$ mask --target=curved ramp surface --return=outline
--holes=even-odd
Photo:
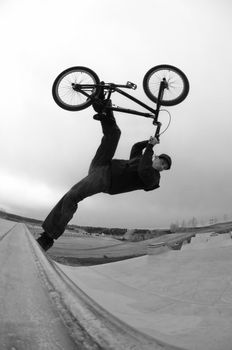
[[[232,350],[232,240],[230,234],[221,235],[207,234],[196,235],[192,244],[184,245],[182,250],[171,250],[155,255],[141,257],[109,264],[78,268],[59,265],[62,270],[84,291],[96,301],[117,317],[142,332],[173,345],[191,350]]]
[[[68,276],[53,262],[48,260],[24,224],[21,224],[0,220],[0,267],[1,271],[0,280],[0,338],[1,350],[50,350],[63,349],[67,350],[78,349],[83,350],[87,349],[124,350],[162,350],[180,349],[174,346],[170,346],[163,342],[155,340],[153,337],[131,327],[108,312],[98,304],[70,280]]]

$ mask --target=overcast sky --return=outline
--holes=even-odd
[[[179,67],[188,76],[190,83],[190,94],[184,102],[168,109],[172,116],[172,123],[155,150],[157,154],[165,152],[173,158],[173,168],[161,174],[160,188],[150,192],[139,191],[113,196],[102,194],[96,195],[82,202],[72,222],[81,225],[142,228],[169,227],[170,223],[190,219],[194,216],[206,223],[213,215],[220,220],[226,214],[232,219],[231,197],[232,165],[231,155],[232,99],[231,83],[232,79],[232,40],[232,4],[231,0],[84,0],[0,0],[1,63],[0,68],[1,85],[0,174],[0,208],[19,214],[41,219],[45,217],[64,193],[84,176],[101,138],[100,123],[92,119],[93,111],[91,107],[79,112],[68,112],[58,107],[53,100],[51,90],[54,79],[63,70],[71,66],[82,65],[90,68],[96,72],[101,80],[122,83],[130,80],[138,85],[138,89],[132,93],[152,106],[142,89],[143,76],[153,66],[164,63]],[[117,113],[116,117],[123,134],[115,158],[128,158],[131,146],[136,142],[148,138],[155,130],[150,119]],[[115,95],[112,99],[114,103],[134,108],[134,104]],[[163,125],[168,121],[167,114],[161,113]]]

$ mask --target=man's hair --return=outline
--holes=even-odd
[[[167,170],[168,169],[172,168],[171,167],[172,163],[171,157],[166,154],[160,154],[159,157],[160,158],[165,160],[168,166]]]

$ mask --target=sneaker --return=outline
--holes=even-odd
[[[115,123],[115,120],[114,115],[112,110],[106,109],[104,110],[106,111],[102,111],[98,113],[93,116],[93,119],[101,121],[107,121],[111,123]],[[112,107],[112,103],[111,99],[108,99],[103,101],[105,107]]]
[[[37,240],[38,243],[44,251],[46,251],[52,247],[54,243],[54,240],[45,232],[43,232],[39,238]]]
[[[101,81],[100,84],[101,85],[102,85],[99,90],[99,92],[97,98],[103,101],[105,98],[104,88],[103,87],[105,83],[103,82],[105,81]]]
[[[104,109],[106,101],[105,103],[105,97],[104,88],[101,86],[99,90],[99,92],[97,96],[96,95],[96,100],[93,101],[92,105],[95,111],[100,114]],[[99,84],[104,85],[104,83],[103,81]],[[95,120],[99,120],[101,119],[97,119]]]

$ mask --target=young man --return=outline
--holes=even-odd
[[[153,148],[158,142],[157,138],[152,137],[148,140],[137,143],[132,147],[129,160],[113,159],[120,138],[121,132],[117,125],[112,111],[106,110],[105,114],[101,113],[107,103],[111,104],[111,100],[104,100],[104,96],[102,91],[101,96],[102,103],[94,103],[93,107],[99,114],[94,115],[94,119],[100,120],[103,132],[101,143],[91,163],[87,176],[71,188],[61,199],[52,210],[45,220],[42,225],[44,231],[37,240],[41,247],[46,251],[53,245],[55,239],[62,235],[68,223],[72,218],[78,206],[78,203],[85,198],[101,192],[107,193],[112,195],[137,190],[143,190],[148,191],[153,190],[159,187],[160,176],[160,172],[171,168],[171,158],[165,154],[153,157]]]

